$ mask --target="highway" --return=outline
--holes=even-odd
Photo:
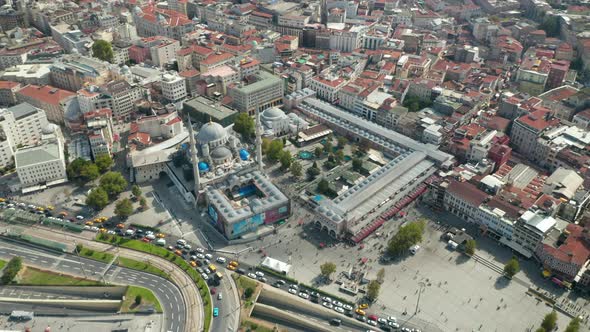
[[[15,256],[21,256],[24,264],[52,271],[99,280],[102,273],[108,268],[104,278],[107,283],[138,286],[150,289],[158,299],[164,311],[163,324],[166,331],[181,332],[185,331],[185,310],[181,293],[177,286],[165,279],[151,274],[125,268],[114,266],[109,267],[108,264],[83,258],[69,254],[60,254],[31,247],[23,244],[15,243],[0,238],[0,258],[8,260]]]

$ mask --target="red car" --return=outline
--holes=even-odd
[[[211,293],[212,295],[216,294],[216,288],[211,288]]]
[[[372,320],[377,321],[378,319],[379,318],[375,315],[370,315],[366,317],[370,320]]]
[[[142,241],[147,243],[151,241],[149,239],[144,237],[143,239],[142,237]]]

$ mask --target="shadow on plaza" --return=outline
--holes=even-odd
[[[500,290],[505,288],[509,285],[511,281],[510,279],[505,277],[505,276],[500,275],[496,280],[495,284],[494,285],[495,289]]]

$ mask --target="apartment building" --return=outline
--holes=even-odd
[[[25,193],[47,188],[49,186],[67,182],[66,165],[64,154],[63,143],[58,138],[51,141],[47,141],[40,145],[18,149],[15,153],[15,162],[17,174],[22,187],[22,192]]]
[[[45,111],[48,120],[53,123],[62,124],[64,123],[64,113],[70,108],[76,108],[76,94],[72,92],[54,87],[49,85],[44,86],[28,85],[20,90],[16,94],[18,102],[26,102],[36,107]]]
[[[173,103],[177,103],[187,98],[187,94],[186,83],[184,78],[176,74],[171,73],[167,73],[162,76],[161,84],[162,90],[162,95],[168,100]]]
[[[77,55],[67,55],[58,61],[54,62],[50,69],[52,85],[59,88],[71,91],[78,91],[88,84],[101,85],[110,81],[113,77],[111,70],[116,70],[109,63],[101,61],[95,58],[88,57]]]
[[[112,122],[112,110],[104,108],[84,113],[83,117],[86,125],[87,134],[90,145],[93,159],[102,154],[112,155],[112,149],[115,138]]]
[[[261,70],[259,73],[250,77],[247,82],[243,83],[235,84],[229,87],[228,94],[233,98],[233,106],[241,112],[247,112],[253,116],[257,108],[261,110],[282,104],[283,94],[283,83],[281,79],[276,76]]]
[[[323,76],[316,76],[311,79],[309,88],[316,92],[317,98],[333,103],[338,99],[339,92],[349,81],[339,76],[333,75],[325,75]]]
[[[544,131],[551,127],[556,126],[560,123],[559,119],[552,116],[549,110],[537,110],[520,117],[514,121],[510,135],[511,139],[511,143],[515,150],[526,157],[531,158],[534,154],[537,144],[537,139],[542,135]]]
[[[132,84],[123,79],[119,79],[100,86],[101,95],[95,103],[94,109],[108,108],[112,110],[114,118],[120,119],[129,117],[134,110],[135,101],[141,100],[145,96],[146,92],[144,88],[138,85]]]
[[[133,16],[137,30],[137,34],[142,37],[159,36],[165,36],[172,39],[181,40],[184,35],[195,30],[196,23],[191,20],[185,15],[177,11],[158,8],[152,4],[141,9],[136,6]]]
[[[11,81],[0,81],[0,106],[11,106],[16,104],[17,102],[16,96],[16,92],[22,87],[20,83]]]

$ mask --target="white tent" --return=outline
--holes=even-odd
[[[288,274],[291,268],[291,265],[278,260],[274,259],[270,257],[266,257],[261,264],[261,266],[268,268],[277,272],[283,273],[284,274]]]

